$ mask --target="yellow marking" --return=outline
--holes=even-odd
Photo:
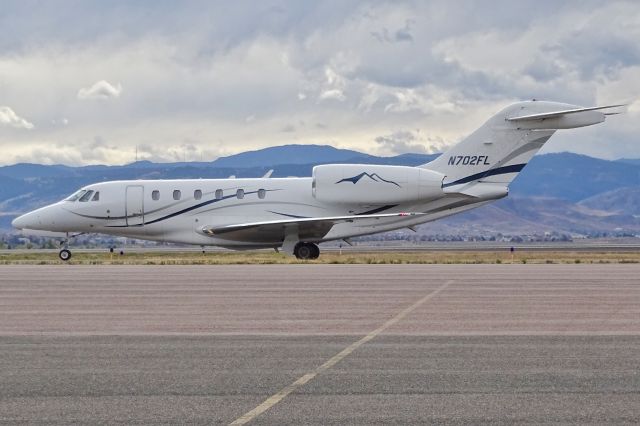
[[[275,394],[271,396],[259,405],[229,424],[232,425],[244,425],[274,406],[298,388],[302,386],[314,378],[319,374],[327,370],[339,362],[350,354],[359,347],[371,340],[390,327],[394,325],[405,317],[414,310],[435,296],[455,281],[451,280],[445,283],[405,309],[376,329],[372,331],[357,341],[353,343],[312,371],[307,373]]]

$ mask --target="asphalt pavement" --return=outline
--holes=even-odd
[[[0,279],[0,422],[7,424],[177,424],[227,424],[239,420],[254,424],[511,424],[515,423],[632,424],[640,422],[640,268],[636,265],[263,265],[211,266],[60,266],[3,266]]]

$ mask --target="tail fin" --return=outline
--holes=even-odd
[[[470,187],[482,183],[484,187],[502,188],[503,196],[507,194],[509,185],[517,175],[553,134],[556,130],[586,126],[603,122],[606,115],[595,108],[582,108],[572,105],[551,102],[529,101],[513,104],[492,117],[482,126],[461,142],[431,162],[420,166],[444,174],[443,188],[445,192],[482,193],[487,191],[470,190]]]

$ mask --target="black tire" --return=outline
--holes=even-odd
[[[66,261],[70,260],[70,259],[72,255],[70,250],[66,249],[62,249],[59,253],[59,257],[61,260],[66,262]]]
[[[319,255],[320,255],[320,251],[319,247],[315,244],[310,244],[312,248],[312,255],[311,259],[318,259]]]
[[[294,251],[294,255],[295,255],[297,259],[303,260],[307,260],[312,259],[313,253],[313,249],[311,244],[307,243],[299,243],[295,246]]]

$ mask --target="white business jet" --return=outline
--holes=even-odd
[[[14,227],[25,230],[59,232],[65,239],[59,255],[63,261],[72,257],[68,247],[68,237],[83,233],[98,233],[165,242],[218,246],[235,249],[274,248],[306,260],[319,257],[318,243],[404,228],[408,228],[478,207],[508,195],[510,183],[556,130],[581,127],[601,123],[616,105],[587,108],[566,104],[533,100],[510,105],[492,117],[474,133],[430,163],[415,167],[355,164],[335,164],[314,166],[311,178],[280,178],[112,181],[88,185],[64,200],[22,215],[11,222]]]

